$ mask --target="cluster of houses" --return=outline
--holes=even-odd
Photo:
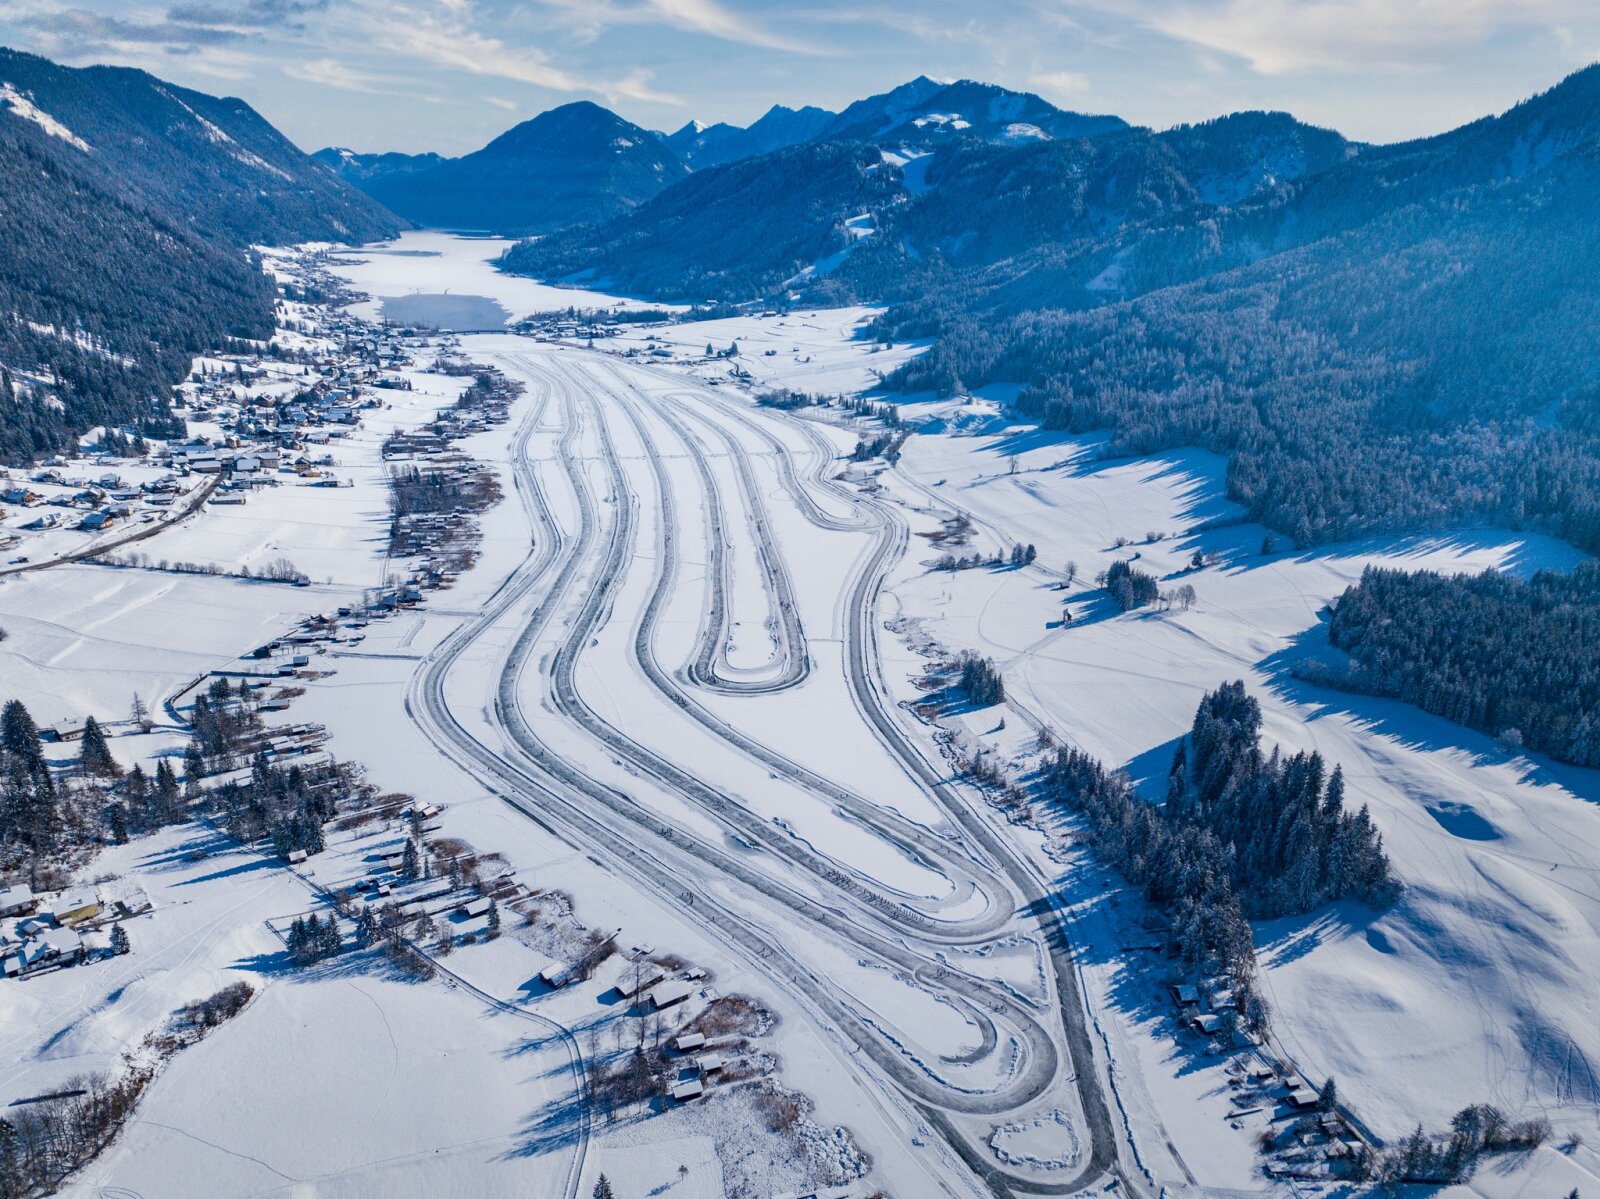
[[[590,319],[578,319],[570,314],[534,314],[514,326],[515,331],[522,334],[563,339],[597,340],[615,336],[621,331],[621,324],[616,318]]]
[[[1257,1044],[1252,1052],[1229,1063],[1230,1109],[1227,1120],[1237,1129],[1251,1116],[1266,1123],[1260,1142],[1267,1159],[1265,1170],[1272,1177],[1332,1180],[1348,1176],[1366,1154],[1365,1143],[1334,1103],[1293,1068],[1276,1063],[1265,1046]],[[1219,1051],[1237,1036],[1235,1014],[1226,988],[1216,981],[1208,985],[1177,983],[1168,988],[1180,1022]]]
[[[486,922],[494,905],[511,903],[529,896],[529,888],[517,880],[514,869],[502,868],[490,877],[478,877],[469,888],[430,864],[423,866],[424,849],[418,856],[418,877],[405,878],[407,853],[403,843],[397,848],[384,849],[368,856],[368,872],[352,889],[356,902],[377,908],[392,905],[400,919],[413,920],[420,916],[454,918],[455,923]],[[421,837],[439,830],[433,822],[439,814],[438,806],[417,802],[402,813],[412,831]]]
[[[322,469],[332,462],[325,448],[360,423],[363,411],[382,406],[377,390],[409,386],[396,372],[409,365],[426,340],[412,331],[372,326],[336,309],[320,313],[322,330],[333,347],[290,354],[295,362],[232,354],[202,364],[179,389],[173,405],[191,419],[216,425],[220,435],[166,447],[173,468],[181,473],[220,475],[219,492],[239,492],[276,483],[280,474],[294,474],[330,485]]]
[[[95,533],[139,515],[146,521],[156,519],[148,509],[170,506],[184,488],[177,476],[171,473],[139,483],[129,483],[112,470],[91,479],[67,473],[68,462],[57,457],[32,473],[26,482],[12,482],[0,489],[0,504],[16,509],[49,508],[18,527],[32,532],[67,527]],[[18,538],[12,533],[3,549],[17,543]]]
[[[613,987],[619,999],[631,1003],[639,1013],[658,1016],[668,1013],[698,1015],[718,999],[718,992],[708,984],[708,972],[700,966],[682,966],[671,971],[651,957],[653,950],[646,946],[632,948],[624,957],[623,971]],[[679,1018],[680,1031],[669,1038],[670,1053],[676,1064],[676,1075],[666,1082],[666,1095],[681,1104],[699,1098],[731,1066],[740,1037],[710,1038],[703,1032],[693,1029],[693,1015],[686,1022]]]
[[[1260,1110],[1269,1122],[1260,1142],[1266,1156],[1265,1171],[1269,1177],[1332,1181],[1350,1177],[1368,1157],[1369,1147],[1336,1106],[1324,1102],[1319,1091],[1294,1069],[1276,1069],[1260,1061],[1236,1062],[1229,1071],[1235,1113],[1240,1115]]]
[[[1278,1063],[1265,1045],[1251,1036],[1252,1052],[1231,1061],[1227,1070],[1231,1095],[1228,1122],[1238,1130],[1249,1117],[1266,1123],[1259,1143],[1266,1157],[1266,1172],[1272,1177],[1331,1180],[1349,1176],[1366,1154],[1366,1143],[1334,1103],[1292,1067]],[[1180,1025],[1202,1038],[1210,1049],[1221,1053],[1241,1036],[1229,990],[1222,979],[1198,983],[1173,983],[1168,989]]]
[[[0,889],[0,966],[6,979],[22,979],[46,970],[84,962],[91,952],[85,934],[108,924],[150,910],[150,900],[139,888],[112,900],[95,888],[83,888],[53,893],[37,893],[25,882]]]

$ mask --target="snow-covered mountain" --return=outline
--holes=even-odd
[[[861,140],[929,147],[961,136],[1005,143],[1095,136],[1129,128],[1119,117],[1086,115],[1062,110],[1033,94],[1009,90],[998,86],[966,80],[943,84],[922,76],[882,94],[857,101],[844,110],[817,135],[826,140]]]
[[[747,128],[721,122],[708,126],[692,120],[665,139],[667,144],[685,163],[700,169],[762,154],[816,139],[836,116],[831,111],[811,106],[795,109],[776,104]]]

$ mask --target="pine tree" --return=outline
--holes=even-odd
[[[148,823],[151,790],[148,778],[141,763],[136,763],[129,772],[124,783],[124,794],[135,810],[145,815]]]
[[[1337,1107],[1338,1101],[1337,1089],[1335,1079],[1330,1076],[1319,1090],[1318,1099],[1319,1110],[1326,1112],[1331,1112]]]
[[[133,697],[130,709],[130,720],[132,724],[146,732],[150,731],[152,724],[149,711],[137,691]]]
[[[336,916],[330,915],[323,927],[319,943],[317,957],[322,958],[334,956],[342,951],[342,937]]]
[[[124,808],[119,804],[115,804],[110,807],[108,818],[109,831],[113,842],[118,845],[128,844],[129,836]]]
[[[38,729],[23,703],[18,700],[10,700],[0,712],[0,748],[8,759],[21,765],[31,772],[43,772],[47,770],[43,757]]]
[[[182,798],[176,775],[168,758],[162,758],[157,765],[154,798],[154,806],[157,817],[163,822],[177,821],[182,815]]]
[[[113,954],[119,956],[129,953],[131,949],[129,937],[123,925],[119,923],[113,926],[110,936],[110,949]]]
[[[487,916],[487,932],[491,940],[498,936],[501,928],[501,920],[500,911],[497,903],[491,900]]]
[[[198,741],[192,740],[185,749],[184,762],[184,779],[186,792],[190,793],[191,798],[198,794],[199,785],[205,774],[204,756]]]
[[[613,1189],[606,1175],[601,1174],[592,1192],[593,1199],[616,1199]]]
[[[413,881],[419,877],[419,856],[415,840],[408,839],[405,844],[400,872],[400,877],[407,881]]]
[[[97,720],[91,715],[85,721],[80,754],[80,767],[86,776],[104,778],[119,778],[123,772],[111,754],[104,734]]]

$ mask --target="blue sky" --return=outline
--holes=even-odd
[[[1247,108],[1276,108],[1365,140],[1389,141],[1441,130],[1506,107],[1600,57],[1600,0],[985,0],[786,0],[111,0],[5,0],[0,6],[0,42],[72,63],[109,62],[140,66],[190,87],[244,97],[307,150],[331,143],[366,150],[465,152],[541,110],[576,99],[593,99],[648,127],[671,130],[690,118],[748,123],[774,102],[835,108],[913,77],[975,78],[1038,93],[1059,105],[1161,127]]]

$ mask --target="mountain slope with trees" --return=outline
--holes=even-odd
[[[595,227],[582,227],[513,246],[502,259],[503,270],[557,277],[586,271],[611,283],[666,299],[703,300],[748,299],[770,292],[813,265],[850,248],[855,237],[844,221],[851,215],[874,212],[905,197],[902,174],[872,148],[849,143],[815,143],[794,146],[771,154],[697,172],[630,214]]]
[[[23,461],[62,447],[96,424],[127,425],[144,434],[181,433],[167,406],[168,388],[186,372],[193,355],[226,345],[229,339],[270,337],[275,289],[247,252],[255,244],[315,239],[361,241],[394,234],[400,222],[304,156],[241,101],[213,98],[123,68],[68,69],[34,56],[0,50],[0,341],[0,460]]]
[[[470,155],[424,164],[409,156],[390,156],[388,167],[346,176],[389,209],[422,226],[478,229],[515,234],[542,233],[576,223],[601,221],[635,207],[690,172],[658,136],[590,102],[577,102],[556,108],[518,125]]]
[[[1201,445],[1229,455],[1228,491],[1257,518],[1309,545],[1363,534],[1487,523],[1547,530],[1589,549],[1600,547],[1600,355],[1588,333],[1600,312],[1600,216],[1591,200],[1600,181],[1600,69],[1591,68],[1511,113],[1423,143],[1360,154],[1274,196],[1196,220],[1168,219],[947,279],[881,320],[880,335],[937,337],[935,349],[903,369],[899,386],[953,391],[1003,379],[1025,383],[1019,406],[1052,428],[1115,430],[1114,453],[1145,453],[1179,445]]]

